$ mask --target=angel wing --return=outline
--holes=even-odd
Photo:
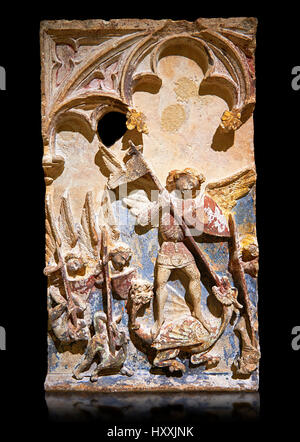
[[[69,200],[69,196],[67,192],[65,192],[61,199],[60,214],[58,220],[59,229],[62,236],[63,244],[70,248],[75,247],[78,239],[78,234],[77,234],[75,226]]]
[[[239,172],[235,174],[225,178],[219,181],[210,183],[206,186],[205,192],[217,203],[222,210],[223,214],[228,215],[236,204],[237,204],[237,200],[247,195],[250,190],[256,181],[256,173],[254,168],[248,167]]]
[[[110,192],[106,187],[104,190],[101,202],[101,206],[99,216],[99,224],[100,228],[105,225],[108,231],[109,237],[110,242],[117,242],[120,238],[120,233],[115,217],[111,201]]]
[[[54,260],[54,254],[57,246],[61,246],[61,240],[59,236],[55,220],[53,213],[51,196],[47,195],[45,199],[45,213],[46,217],[45,221],[46,239],[46,264],[49,264],[50,260]]]
[[[97,258],[97,248],[100,235],[97,231],[96,226],[96,218],[93,205],[92,197],[92,193],[90,190],[86,195],[81,217],[81,223],[78,229],[79,241],[81,249],[84,248],[85,253],[93,257]]]
[[[148,197],[145,191],[140,189],[131,193],[127,198],[123,198],[124,203],[128,206],[131,214],[136,217],[137,224],[142,225],[140,226],[145,226],[149,224],[151,219],[151,213],[153,216],[155,211],[159,210],[159,202],[151,202]]]

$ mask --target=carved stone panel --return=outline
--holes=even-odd
[[[43,21],[41,27],[43,168],[45,177],[46,262],[44,272],[48,279],[47,301],[48,311],[48,371],[45,390],[126,391],[257,390],[260,352],[258,337],[257,301],[258,250],[255,216],[255,171],[253,137],[253,113],[255,102],[255,38],[257,22],[255,18],[199,19],[194,22],[165,20],[138,20],[132,19],[72,21]]]

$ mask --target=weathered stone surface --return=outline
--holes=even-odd
[[[41,23],[43,165],[46,185],[46,264],[44,272],[48,277],[49,345],[49,367],[45,386],[46,390],[98,391],[197,391],[254,391],[258,389],[258,364],[260,355],[258,339],[257,294],[258,250],[255,221],[255,173],[252,114],[255,102],[255,80],[254,61],[256,22],[255,18],[199,19],[194,22],[165,20],[136,20],[132,19],[72,21],[46,21]],[[111,144],[105,144],[103,129],[105,117],[114,117],[115,112],[126,119],[121,136],[116,135],[122,128],[116,120],[107,128],[117,139]]]

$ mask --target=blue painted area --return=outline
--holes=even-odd
[[[252,190],[245,197],[238,200],[236,205],[233,209],[234,215],[235,213],[235,218],[237,225],[240,225],[245,223],[250,224],[254,224],[255,226],[256,220],[256,219],[254,207],[254,202],[252,194]]]
[[[92,290],[89,297],[89,301],[91,308],[92,315],[98,311],[101,310],[103,310],[102,291],[98,289],[93,289],[95,290]]]
[[[233,331],[233,327],[232,325],[228,325],[226,330],[224,332],[222,339],[226,338],[228,346],[226,348],[224,345],[224,358],[228,367],[230,367],[234,360],[237,355],[238,351],[239,344],[237,342],[236,344],[235,336]]]
[[[224,364],[218,372],[218,367],[212,371],[206,372],[204,366],[191,367],[188,360],[181,361],[185,364],[187,371],[180,377],[171,377],[159,375],[150,372],[151,366],[146,355],[129,342],[128,347],[128,357],[125,365],[134,371],[133,377],[127,378],[120,375],[106,376],[101,377],[101,385],[106,386],[117,383],[133,384],[137,382],[147,384],[148,383],[167,386],[171,386],[191,383],[205,385],[209,380],[211,376],[221,376],[232,377],[231,365],[239,351],[239,342],[233,331],[233,326],[229,325],[221,338],[223,346],[221,357],[225,362],[228,371],[224,371]],[[131,265],[136,267],[139,276],[150,281],[154,281],[154,266],[159,249],[158,228],[145,229],[139,234],[135,226],[135,219],[120,201],[115,201],[113,206],[121,234],[121,240],[128,244],[133,252]],[[231,276],[228,270],[228,247],[227,242],[218,242],[216,243],[199,243],[200,247],[214,267],[219,277],[226,276],[232,281]],[[250,193],[239,201],[234,209],[235,218],[238,227],[244,227],[243,232],[246,233],[247,227],[255,224],[255,215],[252,195]],[[114,317],[123,312],[120,329],[125,331],[128,337],[128,320],[124,301],[113,299],[113,307]],[[96,311],[103,310],[103,303],[101,290],[93,289],[90,296],[90,303],[93,316]],[[246,281],[254,313],[257,305],[257,289],[256,280],[246,274]],[[49,355],[50,373],[59,367],[59,355],[50,338],[49,347]],[[185,297],[185,289],[180,279],[168,281],[168,286],[181,297]],[[202,283],[201,303],[204,315],[211,315],[207,305],[207,301],[209,294]],[[252,381],[258,382],[258,373],[253,373],[251,377]],[[80,383],[90,382],[86,378],[82,381],[76,381]],[[57,361],[51,357],[53,353],[57,355]],[[239,384],[243,384],[243,380],[238,380]],[[150,320],[152,315],[148,313]]]
[[[252,304],[255,309],[257,306],[257,283],[256,279],[247,274],[245,274],[245,277],[248,289],[249,296]]]
[[[136,267],[140,277],[150,280],[153,280],[154,276],[154,267],[159,248],[158,237],[158,228],[153,228],[148,230],[142,235],[137,234],[135,227],[135,217],[131,215],[127,208],[125,208],[119,200],[113,203],[115,214],[119,227],[121,235],[121,240],[127,243],[131,247],[133,254],[131,264]]]
[[[49,338],[48,336],[48,369],[49,373],[53,373],[52,372],[59,367],[60,360],[59,355],[57,352],[57,350],[53,341],[50,336]]]
[[[217,273],[221,272],[224,273],[227,271],[228,265],[228,246],[227,242],[220,242],[218,243],[200,243],[199,246],[208,258]]]

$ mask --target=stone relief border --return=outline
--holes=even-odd
[[[94,356],[100,354],[101,361],[90,375],[90,380],[95,383],[103,370],[116,370],[127,376],[133,375],[126,366],[126,338],[118,329],[119,319],[113,317],[111,306],[112,281],[109,267],[123,277],[124,263],[120,265],[120,260],[130,261],[130,250],[123,244],[119,244],[119,235],[103,223],[97,226],[97,217],[93,211],[91,194],[87,194],[80,227],[74,224],[67,194],[62,196],[59,219],[54,219],[52,204],[52,184],[64,171],[64,158],[55,152],[55,139],[58,127],[70,119],[85,127],[86,131],[92,135],[96,135],[98,121],[108,112],[117,111],[127,115],[127,127],[146,134],[148,130],[142,114],[134,109],[133,95],[143,84],[158,90],[163,82],[158,74],[157,64],[164,56],[188,52],[191,59],[197,60],[205,75],[199,90],[199,94],[212,89],[227,102],[229,109],[223,113],[217,132],[231,132],[237,130],[253,113],[255,102],[255,84],[254,61],[256,19],[250,18],[229,19],[199,19],[194,22],[163,20],[126,20],[50,21],[41,22],[42,96],[42,131],[44,147],[43,165],[46,185],[46,222],[48,259],[45,272],[50,279],[50,294],[57,304],[49,310],[56,337],[66,342],[88,339],[88,346],[84,357],[74,371],[75,379],[82,379],[82,373],[91,366]],[[241,340],[241,354],[235,369],[244,376],[257,369],[260,354],[255,328],[251,319],[249,298],[244,272],[257,276],[257,250],[249,252],[249,243],[242,249],[234,220],[230,212],[237,199],[247,194],[256,181],[255,170],[248,168],[221,182],[208,184],[207,190],[228,216],[229,266],[235,285],[234,289],[224,278],[219,279],[207,264],[207,268],[215,283],[211,290],[223,307],[222,326],[214,336],[216,341],[222,334],[234,311],[243,310],[237,329]],[[99,137],[99,149],[110,174],[107,184],[108,188],[115,189],[121,184],[151,171],[136,145],[131,145],[131,160],[139,159],[132,168],[108,149]],[[106,313],[98,312],[92,319],[87,303],[91,280],[85,287],[71,287],[67,274],[78,274],[90,264],[70,252],[75,248],[83,249],[85,244],[85,254],[93,264],[93,281],[106,288]],[[136,321],[138,311],[153,298],[152,285],[137,278],[133,268],[130,277],[126,277],[126,293],[130,326],[145,342],[149,341]],[[174,359],[179,351],[161,351],[161,344],[156,342],[152,343],[158,351],[154,364],[158,367],[168,367],[171,372],[185,369]],[[219,362],[212,357],[198,356],[190,344],[193,364],[214,364]],[[85,294],[85,302],[73,295],[71,291]],[[237,301],[237,292],[242,293],[243,305]],[[67,295],[67,299],[60,299],[61,288]],[[61,282],[51,280],[58,273]],[[94,337],[89,333],[93,325]],[[212,339],[206,347],[213,345]]]

